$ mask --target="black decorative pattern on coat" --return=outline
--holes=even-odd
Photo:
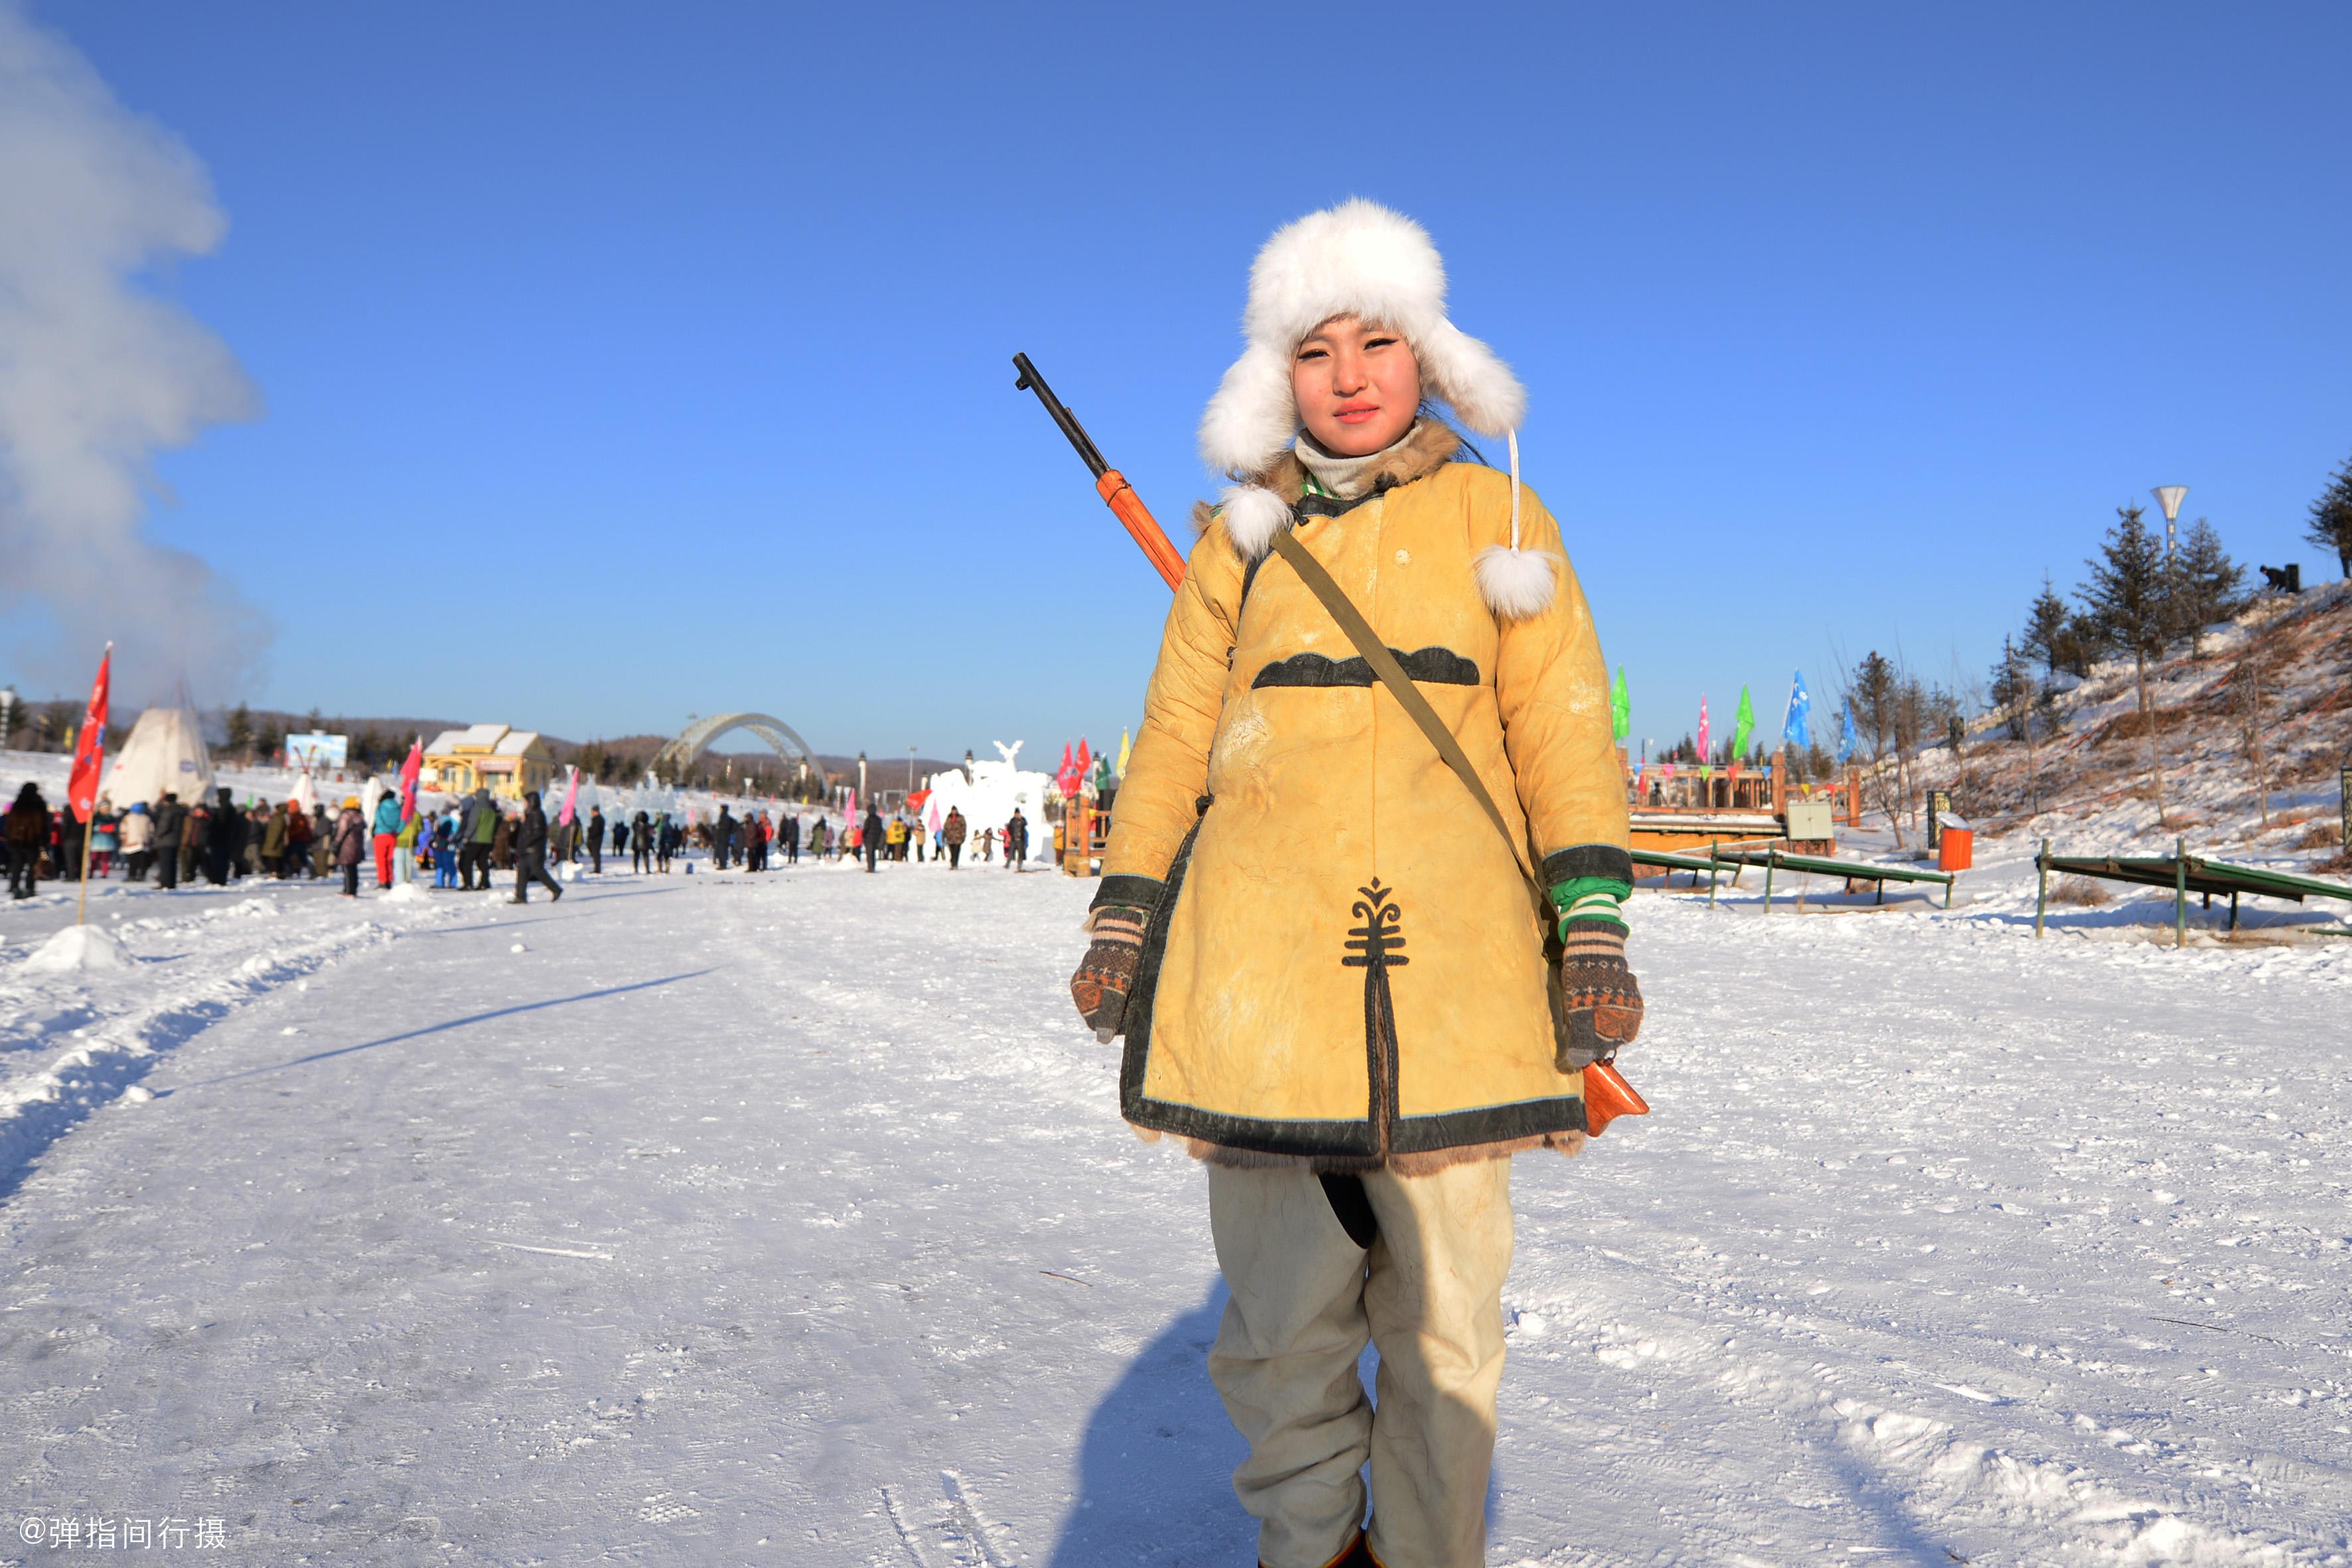
[[[1359,655],[1337,662],[1321,654],[1303,652],[1264,667],[1252,682],[1252,689],[1272,687],[1370,687],[1377,679],[1368,661]],[[1390,651],[1410,679],[1418,683],[1475,686],[1481,682],[1477,664],[1443,647],[1432,646],[1407,653],[1391,647]]]
[[[1366,972],[1364,1007],[1369,1089],[1368,1117],[1380,1152],[1385,1157],[1396,1118],[1399,1047],[1388,971],[1409,964],[1394,892],[1377,879],[1359,890],[1361,895],[1350,910],[1364,923],[1351,929],[1345,945],[1351,952],[1340,960],[1343,966],[1363,968]]]

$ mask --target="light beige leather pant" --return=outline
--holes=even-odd
[[[1495,1403],[1506,1353],[1500,1300],[1512,1247],[1508,1158],[1407,1178],[1381,1173],[1361,1178],[1381,1233],[1369,1252],[1358,1247],[1336,1219],[1318,1176],[1301,1171],[1209,1167],[1212,1233],[1231,1298],[1209,1359],[1210,1376],[1252,1452],[1234,1478],[1242,1506],[1261,1521],[1259,1556],[1267,1568],[1323,1568],[1351,1542],[1364,1513],[1362,1468],[1369,1459],[1373,1512],[1369,1545],[1383,1568],[1479,1568],[1484,1563],[1485,1505],[1496,1436]],[[1367,1400],[1356,1366],[1368,1341],[1380,1349],[1376,1412]]]

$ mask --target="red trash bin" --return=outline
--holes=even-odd
[[[1953,826],[1948,818],[1940,826],[1937,865],[1939,870],[1953,872],[1972,868],[1972,828]]]

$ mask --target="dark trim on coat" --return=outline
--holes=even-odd
[[[1379,487],[1353,500],[1345,500],[1309,492],[1292,505],[1295,515],[1329,518],[1338,518],[1360,506],[1380,499],[1391,489],[1402,487],[1391,486]]]
[[[1161,893],[1146,925],[1144,938],[1122,1023],[1125,1042],[1120,1078],[1122,1112],[1135,1121],[1135,1110],[1144,1103],[1142,1089],[1158,984],[1173,914],[1188,870],[1190,859],[1204,812],[1181,843],[1168,870]]]
[[[1433,1115],[1398,1119],[1391,1144],[1396,1153],[1426,1152],[1458,1147],[1507,1142],[1567,1131],[1588,1131],[1583,1100],[1578,1096],[1565,1096]]]
[[[1089,911],[1109,906],[1119,906],[1151,910],[1157,908],[1165,885],[1160,879],[1136,875],[1104,875],[1095,896],[1088,904]]]
[[[1319,653],[1302,652],[1263,667],[1252,682],[1252,689],[1274,687],[1370,687],[1376,679],[1367,659],[1359,655],[1337,662]],[[1391,647],[1389,651],[1415,683],[1475,686],[1481,683],[1476,663],[1441,646],[1431,646],[1408,653]]]
[[[1610,844],[1586,844],[1561,849],[1546,856],[1540,867],[1542,881],[1547,889],[1578,878],[1588,877],[1614,880],[1632,886],[1634,871],[1628,849]]]

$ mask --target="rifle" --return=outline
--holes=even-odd
[[[1070,410],[1057,399],[1024,353],[1016,353],[1013,360],[1019,373],[1015,390],[1032,390],[1095,476],[1097,492],[1126,528],[1172,591],[1181,585],[1186,571],[1184,561],[1123,475],[1109,467]]]
[[[1070,410],[1057,399],[1024,353],[1013,356],[1019,374],[1015,390],[1033,390],[1096,478],[1097,491],[1145,552],[1172,592],[1181,585],[1186,565],[1125,477],[1108,464]],[[1597,1137],[1617,1116],[1646,1114],[1651,1107],[1618,1072],[1612,1061],[1603,1060],[1584,1068],[1584,1092],[1589,1134]]]

